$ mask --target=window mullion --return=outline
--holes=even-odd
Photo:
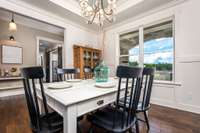
[[[140,49],[139,54],[139,65],[142,66],[143,66],[144,60],[144,31],[142,30],[144,30],[143,26],[140,26],[139,31],[139,51]]]

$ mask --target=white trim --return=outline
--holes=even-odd
[[[178,57],[176,58],[177,62],[182,63],[189,63],[200,62],[200,56],[198,55],[196,56],[192,56]]]
[[[62,41],[49,38],[40,36],[37,36],[36,39],[37,40],[36,43],[37,41],[36,46],[36,65],[39,66],[39,59],[40,61],[39,57],[40,58],[39,54],[40,56],[39,51],[39,45],[40,45],[39,41],[42,40],[50,42],[55,43],[55,45],[61,45],[62,47],[62,66],[65,66],[65,62],[64,57],[65,53],[64,55],[65,50],[64,47],[64,42]],[[52,68],[51,70],[52,66],[51,61],[50,63],[50,82],[52,82]],[[50,60],[52,57],[51,58],[52,54],[52,52],[50,55]]]
[[[120,51],[120,45],[119,47],[120,43],[119,39],[120,41],[119,37],[120,39],[120,34],[119,33],[115,33],[114,36],[115,40],[114,38],[115,44],[114,42],[115,46],[115,52],[116,50],[115,57],[116,57],[115,60],[115,69],[116,69],[119,63]]]
[[[139,65],[142,66],[143,66],[144,62],[144,29],[142,25],[139,29]]]
[[[53,43],[62,45],[62,51],[63,49],[62,53],[64,57],[64,51],[65,53],[64,48],[64,42],[62,41],[49,38],[40,36],[37,36],[36,39],[36,65],[39,65],[39,59],[40,61],[39,57],[40,59],[39,52],[39,45],[40,45],[39,41],[41,40],[48,41]],[[63,65],[64,67],[64,63],[65,63],[63,58],[62,63],[63,61]]]
[[[10,90],[4,90],[0,91],[0,98],[5,98],[6,97],[19,95],[24,94],[24,90],[22,89],[14,89]]]
[[[79,5],[79,1],[77,0],[76,1],[76,2],[73,0],[67,0],[69,1],[63,0],[48,0],[51,2],[61,7],[74,13],[78,15],[83,18],[84,18],[81,12],[81,9]],[[124,1],[121,1],[117,2],[117,8],[118,6],[116,14],[118,14],[124,11],[129,8],[133,7],[138,4],[144,1],[145,0],[128,0]]]
[[[50,38],[39,36],[35,37],[38,39],[47,41],[58,44],[63,44],[65,42],[62,41]]]
[[[181,103],[176,103],[175,101],[165,100],[157,98],[152,98],[151,101],[152,104],[154,104],[162,106],[171,108],[176,109],[183,110],[181,111],[186,111],[194,113],[200,114],[200,106],[192,105]]]
[[[121,1],[117,2],[117,8],[118,6],[117,11],[116,15],[117,14],[118,14],[128,9],[129,8],[133,7],[138,4],[144,1],[145,0],[127,0],[125,1],[126,0],[123,1],[119,2]]]

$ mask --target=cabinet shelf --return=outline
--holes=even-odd
[[[73,49],[74,51],[74,66],[75,68],[79,68],[80,70],[80,74],[79,78],[84,78],[84,71],[83,71],[85,66],[89,67],[93,69],[99,60],[100,60],[101,56],[101,50],[87,47],[80,46],[78,45],[74,45]]]

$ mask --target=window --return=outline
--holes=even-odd
[[[171,81],[173,80],[174,50],[173,25],[173,21],[169,21],[165,22],[154,25],[147,27],[140,27],[144,30],[140,34],[139,31],[135,32],[128,32],[130,33],[120,35],[120,64],[132,66],[136,66],[139,64],[141,64],[146,67],[154,67],[156,70],[155,79],[158,80]],[[139,43],[139,37],[143,35],[143,41]],[[142,50],[139,49],[142,48]]]
[[[120,64],[127,65],[138,65],[139,61],[139,31],[136,31],[132,32],[120,35]]]

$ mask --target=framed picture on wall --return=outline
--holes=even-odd
[[[22,47],[7,45],[2,45],[2,49],[1,47],[2,53],[2,64],[22,64],[23,62],[23,56],[22,56],[23,54]]]

